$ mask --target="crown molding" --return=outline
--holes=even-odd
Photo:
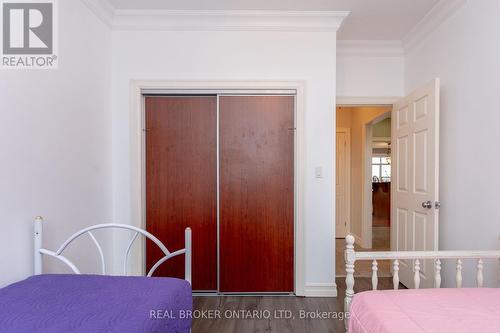
[[[364,40],[337,40],[337,57],[348,56],[373,57],[404,57],[404,49],[402,44],[400,41],[392,40],[380,40],[376,41]]]
[[[336,31],[350,12],[302,11],[226,11],[214,10],[206,11],[190,10],[186,11],[174,10],[115,10],[112,26],[114,30],[155,30],[188,31],[301,31]]]
[[[409,33],[404,37],[402,41],[405,52],[409,51],[422,42],[430,33],[434,31],[446,20],[450,17],[461,7],[468,1],[466,0],[440,0]]]
[[[106,0],[81,0],[93,13],[114,30],[154,30],[177,31],[283,31],[318,32],[336,32],[350,12],[346,11],[290,11],[268,10],[117,10]]]
[[[83,4],[87,6],[101,21],[111,28],[114,15],[114,9],[112,5],[106,0],[81,0]]]

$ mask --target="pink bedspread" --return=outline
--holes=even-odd
[[[355,295],[352,302],[350,311],[349,328],[349,333],[402,333],[420,332],[451,333],[500,333],[500,288],[480,288],[446,289],[397,290],[363,292]]]

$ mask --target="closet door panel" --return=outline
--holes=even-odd
[[[221,96],[219,102],[219,118],[220,206],[220,292],[293,292],[294,286],[294,96]]]
[[[171,252],[184,248],[184,230],[187,226],[192,228],[193,253],[192,258],[192,276],[193,290],[217,290],[217,247],[216,202],[217,187],[216,180],[217,175],[216,166],[216,118],[217,98],[213,96],[171,97],[145,97],[146,151],[146,218],[147,230],[160,239]],[[181,255],[168,260],[157,269],[154,276],[167,276],[184,278],[184,256]],[[146,245],[146,262],[148,271],[163,254],[156,245],[149,241]]]

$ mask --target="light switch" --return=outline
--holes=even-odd
[[[320,166],[316,166],[315,169],[315,178],[323,178],[323,168]]]

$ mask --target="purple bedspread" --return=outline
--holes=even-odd
[[[0,333],[60,333],[79,332],[83,333],[134,332],[189,332],[192,320],[181,316],[192,309],[191,285],[186,281],[172,278],[120,277],[115,276],[81,275],[38,275],[0,289]]]

